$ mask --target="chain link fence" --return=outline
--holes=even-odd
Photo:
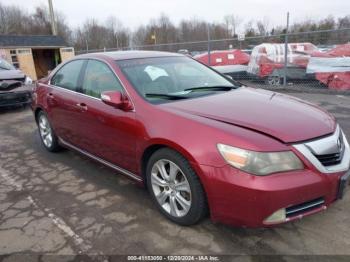
[[[246,85],[256,87],[281,87],[339,89],[350,90],[350,28],[345,29],[314,31],[263,36],[226,39],[210,40],[210,34],[207,41],[156,44],[94,50],[81,50],[75,53],[80,54],[90,52],[102,52],[126,50],[145,50],[175,52],[186,54],[241,82]]]

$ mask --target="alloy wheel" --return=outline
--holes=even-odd
[[[162,208],[173,217],[182,217],[186,215],[189,211],[191,207],[192,202],[191,191],[190,185],[186,177],[180,168],[176,164],[169,160],[163,159],[156,161],[151,170],[151,183],[153,192],[157,201]]]
[[[280,77],[278,76],[269,76],[267,80],[267,83],[272,86],[280,86],[281,82]]]
[[[47,148],[50,148],[52,145],[53,141],[53,137],[51,128],[49,123],[48,120],[45,115],[41,115],[39,118],[38,124],[41,137],[44,144]]]

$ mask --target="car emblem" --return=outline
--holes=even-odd
[[[342,149],[342,142],[340,136],[337,141],[337,145],[340,152]]]

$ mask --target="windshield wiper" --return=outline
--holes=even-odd
[[[172,100],[186,99],[189,97],[184,96],[168,94],[154,93],[146,93],[145,96],[148,97],[162,98]]]
[[[232,86],[202,86],[200,87],[195,87],[184,89],[184,91],[202,91],[200,90],[207,91],[207,90],[209,91],[213,90],[218,91],[228,91],[236,88],[238,87]]]

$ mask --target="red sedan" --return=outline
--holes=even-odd
[[[48,76],[37,83],[34,93],[32,106],[43,144],[50,151],[57,151],[63,146],[77,151],[108,166],[147,187],[154,202],[162,213],[171,220],[182,225],[195,224],[209,212],[212,220],[233,225],[255,227],[268,226],[286,222],[326,209],[331,203],[343,197],[349,177],[350,153],[348,142],[340,127],[331,115],[316,106],[295,98],[271,92],[244,87],[191,58],[178,54],[141,51],[129,51],[81,55],[61,65]]]

